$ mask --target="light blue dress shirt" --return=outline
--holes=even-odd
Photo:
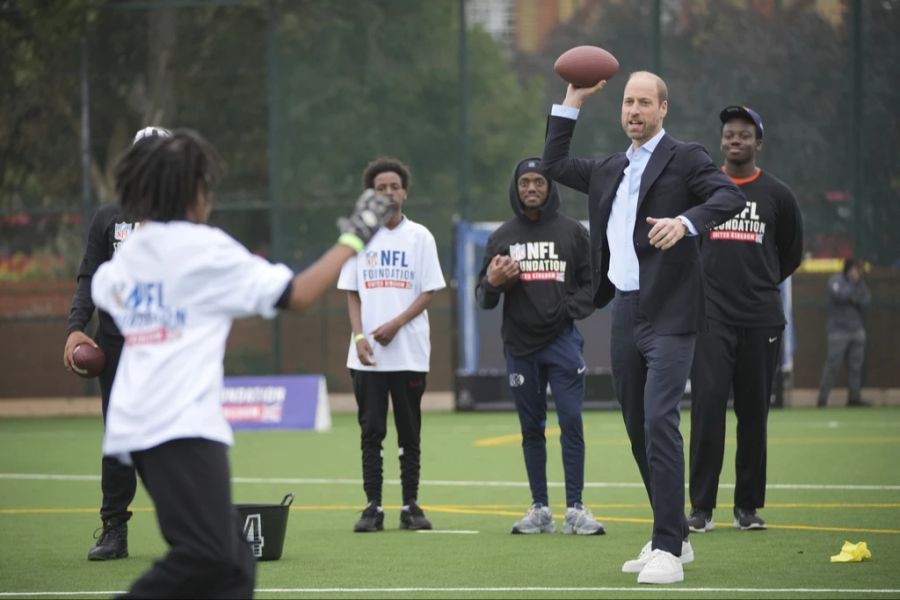
[[[630,145],[625,154],[629,161],[614,199],[606,231],[610,254],[608,278],[617,289],[624,291],[634,291],[639,289],[639,264],[633,240],[641,178],[652,154],[665,132],[662,128],[655,136],[636,149]],[[554,104],[550,115],[577,120],[580,109]],[[678,216],[688,229],[688,235],[696,235],[696,230],[687,218]]]
[[[606,231],[610,252],[610,262],[608,277],[616,288],[623,291],[639,290],[639,264],[633,240],[641,181],[646,165],[666,130],[662,129],[652,138],[636,149],[630,145],[626,152],[629,163],[615,195]]]

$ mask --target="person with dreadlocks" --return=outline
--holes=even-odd
[[[256,563],[231,500],[228,448],[233,442],[233,433],[220,408],[226,341],[234,319],[255,316],[274,317],[278,309],[301,310],[311,305],[336,279],[344,262],[362,249],[394,211],[388,199],[369,189],[360,196],[349,218],[339,219],[340,236],[336,244],[305,270],[296,275],[284,264],[273,264],[251,253],[225,232],[206,224],[213,204],[213,188],[220,171],[217,152],[201,135],[189,130],[175,130],[172,135],[132,147],[116,168],[116,187],[124,213],[130,222],[141,223],[113,258],[99,267],[91,280],[93,304],[110,314],[125,341],[111,394],[102,453],[134,466],[155,506],[159,527],[170,551],[134,582],[125,597],[253,597]]]

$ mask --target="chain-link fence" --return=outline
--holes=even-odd
[[[900,102],[900,0],[646,0],[300,0],[0,1],[0,258],[0,285],[21,279],[73,278],[82,253],[86,226],[99,203],[114,201],[112,169],[137,128],[150,124],[197,129],[215,143],[228,164],[227,175],[217,192],[213,220],[259,254],[302,268],[335,240],[334,222],[360,190],[362,168],[377,155],[395,155],[409,164],[414,175],[407,212],[432,230],[449,275],[454,214],[476,221],[508,219],[508,188],[512,167],[520,157],[541,153],[547,110],[564,96],[565,85],[551,69],[557,55],[575,45],[603,46],[618,57],[622,71],[584,108],[573,150],[581,156],[624,150],[628,143],[619,123],[620,97],[629,71],[648,69],[660,73],[668,83],[671,103],[665,129],[677,138],[702,142],[719,161],[719,110],[730,103],[748,104],[761,113],[766,129],[761,165],[791,186],[800,201],[806,224],[807,255],[818,257],[860,255],[876,265],[894,267],[900,258],[900,238],[892,224],[900,221],[900,119],[895,108]],[[563,209],[579,219],[587,214],[584,199],[567,192]],[[280,342],[274,334],[274,359],[261,362],[279,365]]]

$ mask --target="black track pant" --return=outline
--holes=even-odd
[[[136,580],[125,597],[136,598],[251,598],[254,590],[256,560],[243,535],[240,519],[231,501],[230,472],[226,446],[217,442],[196,438],[174,440],[144,451],[131,454],[143,482],[154,503],[159,527],[170,548],[167,554]]]
[[[382,502],[383,470],[383,442],[387,433],[387,417],[389,396],[392,403],[395,424],[398,438],[403,505],[417,501],[420,470],[421,402],[426,386],[426,373],[409,371],[383,372],[351,370],[351,374],[355,396],[358,407],[358,420],[361,430],[361,445],[364,488],[369,503],[373,502],[380,506]]]
[[[729,393],[733,393],[733,404],[737,422],[736,481],[733,505],[746,510],[764,507],[766,482],[767,421],[771,393],[779,352],[783,326],[751,328],[733,326],[709,319],[709,330],[698,334],[691,378],[690,496],[693,508],[711,510],[715,507],[721,469],[723,464],[726,428],[726,416]]]
[[[122,463],[113,457],[103,456],[101,464],[101,479],[102,501],[100,512],[102,520],[117,523],[127,522],[133,514],[128,509],[135,496],[137,483],[137,479],[134,467]],[[110,398],[111,390],[122,349],[121,343],[109,341],[98,337],[98,345],[105,351],[107,362],[106,367],[99,377],[101,392],[103,420],[105,424]]]

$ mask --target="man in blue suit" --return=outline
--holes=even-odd
[[[589,89],[569,86],[563,104],[552,106],[542,162],[549,178],[588,195],[594,304],[600,308],[612,302],[611,357],[616,391],[635,458],[654,511],[653,536],[636,559],[623,563],[623,572],[638,573],[638,583],[672,583],[684,580],[682,564],[694,560],[684,508],[684,450],[679,428],[679,406],[690,370],[697,330],[705,328],[703,276],[698,249],[698,236],[744,209],[744,194],[717,168],[702,145],[678,141],[667,134],[662,126],[669,105],[666,83],[656,75],[642,70],[631,74],[625,87],[621,115],[623,129],[632,142],[627,150],[597,160],[569,158],[570,143],[582,102],[605,85],[604,81]]]

